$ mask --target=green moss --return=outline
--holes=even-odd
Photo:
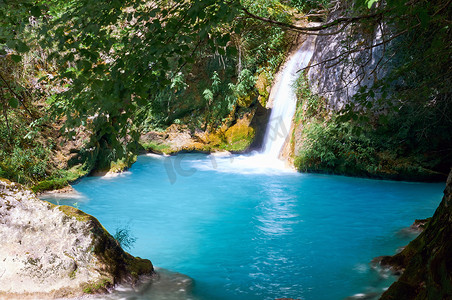
[[[128,169],[136,160],[137,158],[137,156],[135,155],[129,158],[125,158],[119,159],[110,163],[110,167],[109,171],[114,173],[121,172]]]
[[[87,214],[82,211],[75,208],[71,206],[61,205],[62,206],[58,206],[58,209],[68,216],[72,218],[72,217],[78,220],[79,221],[86,222],[92,219],[93,217]]]
[[[103,278],[91,283],[87,283],[83,288],[83,292],[88,294],[92,294],[98,292],[102,290],[104,290],[113,284],[112,280],[109,278]]]
[[[55,190],[63,188],[67,186],[69,181],[65,178],[58,178],[56,179],[45,180],[40,182],[31,188],[33,192],[37,193],[40,192],[51,190]]]
[[[145,142],[141,143],[141,145],[146,151],[151,152],[168,154],[172,152],[172,148],[171,145],[163,143],[159,143],[151,141],[149,142]]]
[[[137,279],[140,274],[151,274],[153,271],[153,267],[149,260],[138,257],[129,256],[128,263],[128,270],[132,276],[133,276]]]
[[[68,170],[60,170],[59,173],[53,175],[54,177],[41,181],[37,184],[32,187],[33,192],[37,193],[51,190],[55,190],[60,189],[66,187],[70,183],[76,180],[81,177],[85,176],[88,172],[87,168],[83,165],[80,164],[73,167]]]
[[[68,170],[63,171],[63,173],[62,173],[68,181],[68,182],[72,182],[82,177],[87,175],[89,171],[87,166],[83,164],[79,164],[75,166],[74,166]]]
[[[271,83],[269,78],[268,71],[264,69],[259,75],[256,82],[256,88],[258,91],[259,97],[258,95],[258,100],[264,108],[266,105],[269,95],[269,88]]]
[[[247,149],[252,142],[254,137],[255,133],[254,129],[244,122],[240,120],[239,122],[238,122],[227,130],[224,135],[224,140],[219,144],[219,148],[224,150],[231,151],[243,151]]]

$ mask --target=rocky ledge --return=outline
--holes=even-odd
[[[136,282],[141,275],[154,275],[153,265],[149,260],[131,256],[122,249],[119,244],[102,226],[97,219],[77,209],[67,206],[57,206],[37,198],[34,193],[20,185],[0,178],[0,297],[9,299],[73,297],[88,293],[102,292],[116,284],[126,282]]]

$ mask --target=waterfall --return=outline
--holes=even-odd
[[[214,169],[220,172],[232,172],[244,174],[275,174],[275,172],[293,172],[292,169],[287,168],[284,161],[279,159],[280,152],[289,135],[291,126],[291,122],[296,109],[295,81],[300,74],[296,72],[307,66],[312,57],[314,49],[315,36],[309,36],[306,40],[296,52],[291,55],[277,76],[276,83],[273,87],[270,96],[270,100],[274,103],[264,139],[263,150],[260,152],[244,155],[234,155],[214,154],[210,155],[211,161],[207,161],[201,159],[192,161],[192,165],[198,169]]]
[[[314,36],[309,36],[298,50],[284,65],[279,81],[273,89],[270,98],[273,98],[273,106],[270,118],[267,126],[262,154],[272,159],[278,158],[290,131],[291,123],[293,117],[296,109],[296,105],[295,82],[300,73],[296,72],[307,66],[312,57],[314,49]]]

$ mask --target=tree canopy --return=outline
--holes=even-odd
[[[101,155],[108,162],[131,154],[143,124],[149,121],[149,111],[167,122],[177,121],[182,107],[186,112],[194,109],[191,100],[195,78],[192,74],[193,65],[205,64],[209,71],[200,90],[202,104],[205,108],[204,127],[211,120],[219,120],[235,105],[249,106],[247,96],[263,93],[254,89],[253,82],[264,73],[270,78],[284,58],[285,34],[291,31],[320,35],[333,35],[358,26],[363,30],[384,26],[381,45],[367,45],[357,42],[353,47],[345,48],[331,63],[345,61],[353,54],[369,47],[384,46],[384,58],[376,67],[391,66],[392,71],[385,79],[370,87],[364,87],[342,114],[347,118],[361,117],[379,107],[376,103],[386,98],[398,112],[404,112],[414,121],[406,126],[414,128],[419,138],[427,137],[438,144],[449,138],[443,136],[434,140],[434,132],[441,128],[444,133],[450,126],[450,52],[451,44],[449,2],[445,0],[341,1],[337,2],[293,0],[280,1],[198,0],[186,1],[102,0],[96,1],[26,0],[16,1],[0,0],[0,55],[17,64],[39,52],[38,57],[53,67],[40,72],[40,83],[58,87],[44,95],[54,117],[64,117],[63,131],[73,135],[76,128],[85,127],[91,131],[90,155],[99,156],[99,151],[108,150]],[[27,106],[20,82],[0,72],[2,88],[2,109],[7,121],[7,110]],[[324,20],[319,26],[302,26],[293,22],[295,15]],[[357,112],[364,107],[369,108],[362,114]]]

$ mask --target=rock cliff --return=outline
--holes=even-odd
[[[382,31],[386,31],[384,23],[379,26],[374,25],[362,26],[351,26],[336,34],[327,35],[337,30],[333,29],[324,32],[325,35],[318,36],[316,42],[314,53],[311,62],[311,67],[307,69],[306,74],[313,92],[328,100],[328,107],[335,110],[340,109],[364,86],[370,87],[384,76],[387,71],[387,66],[381,67],[381,61],[384,51],[384,45],[377,46],[382,42]],[[328,19],[330,21],[345,15],[351,4],[346,1],[340,1],[337,8],[329,14]],[[362,50],[356,51],[357,48]]]
[[[134,257],[123,251],[119,244],[102,226],[97,219],[77,209],[67,206],[57,206],[39,199],[32,192],[19,185],[0,178],[0,259],[0,296],[8,299],[17,298],[50,298],[76,296],[86,293],[93,293],[104,290],[118,283],[127,281],[134,282],[141,275],[153,275],[153,264],[148,260]]]

